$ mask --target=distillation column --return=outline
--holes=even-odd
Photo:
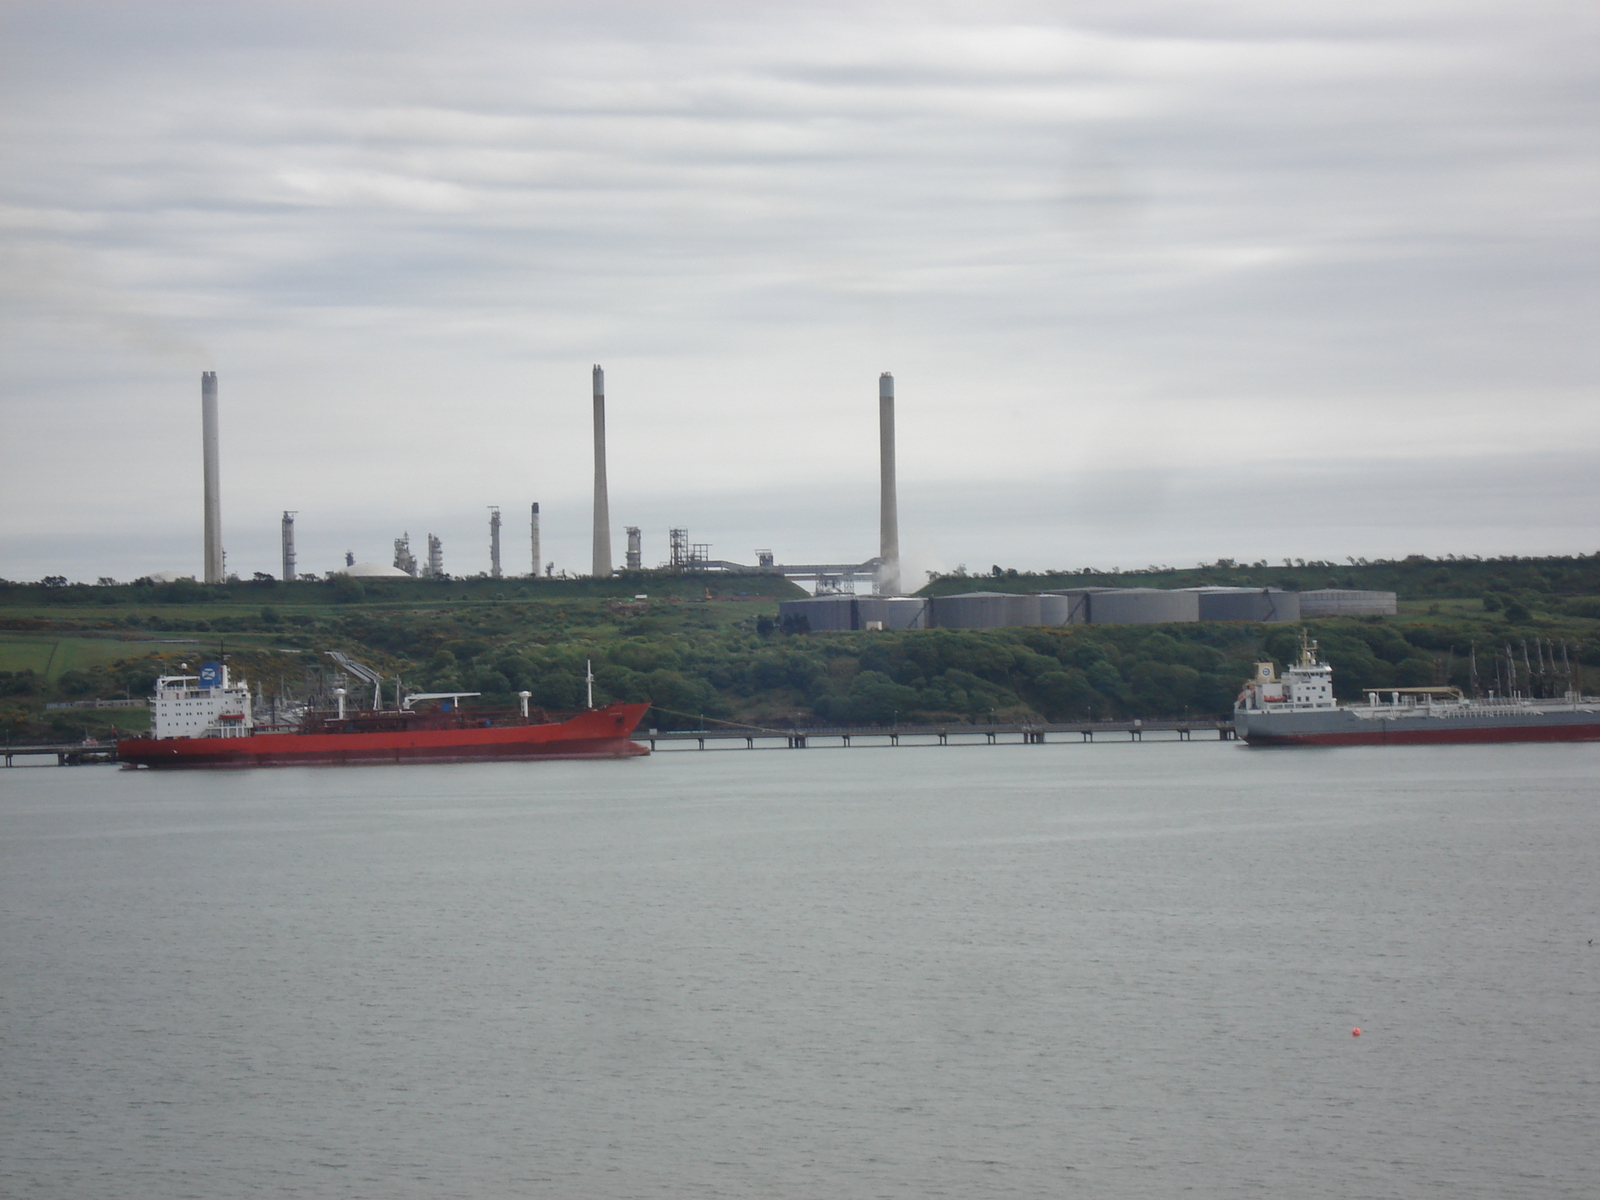
[[[295,510],[283,510],[281,528],[282,554],[281,579],[285,582],[294,582],[297,577],[296,572],[297,568],[294,538],[294,523]]]
[[[501,558],[501,514],[498,506],[488,506],[490,513],[490,577],[494,579],[502,579]]]

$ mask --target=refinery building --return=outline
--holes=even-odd
[[[858,562],[779,564],[771,551],[757,551],[755,566],[710,559],[708,547],[689,543],[686,529],[672,529],[670,570],[773,574],[814,583],[818,593],[811,598],[780,602],[780,622],[816,632],[931,628],[974,629],[1092,624],[1155,624],[1204,621],[1292,622],[1311,617],[1395,615],[1396,593],[1347,589],[1294,592],[1271,588],[1209,586],[1183,589],[1084,587],[1049,590],[1032,594],[982,591],[924,599],[902,594],[897,491],[895,379],[884,371],[877,382],[880,481],[878,555]],[[227,579],[221,520],[217,375],[207,370],[201,380],[204,581],[219,584]],[[614,575],[608,481],[605,375],[597,363],[591,370],[594,474],[591,577],[601,579]],[[425,565],[413,554],[409,532],[394,540],[394,566],[358,561],[351,551],[342,570],[327,572],[357,577],[446,578],[441,538],[428,533]],[[285,509],[281,519],[282,579],[314,578],[299,573],[295,544],[295,510]],[[502,579],[500,506],[489,505],[489,578]],[[542,557],[539,503],[530,504],[530,576],[540,577]],[[627,525],[626,569],[641,570],[641,529]],[[873,595],[855,595],[857,581],[872,585]]]

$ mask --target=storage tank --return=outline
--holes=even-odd
[[[1047,626],[1064,625],[1072,623],[1073,598],[1064,595],[1048,594],[1039,594],[1038,599],[1040,606],[1040,623]]]
[[[804,616],[808,630],[815,632],[836,632],[870,629],[915,629],[924,627],[927,600],[910,597],[860,596],[845,594],[779,601],[779,622]]]
[[[1093,593],[1088,600],[1090,621],[1096,624],[1134,624],[1192,622],[1199,620],[1199,595],[1191,590],[1133,588],[1129,589],[1114,589]]]
[[[1390,591],[1381,591],[1346,589],[1320,589],[1299,593],[1301,618],[1350,615],[1355,616],[1377,615],[1392,616],[1397,614],[1397,593]]]
[[[785,600],[779,602],[779,615],[780,623],[803,618],[807,629],[813,632],[848,631],[856,627],[853,623],[856,597],[852,595],[830,595],[797,600]]]
[[[1300,619],[1299,593],[1273,588],[1256,588],[1210,586],[1183,590],[1195,592],[1199,598],[1199,620],[1208,621],[1294,622]]]
[[[329,578],[339,575],[345,575],[355,578],[412,578],[407,572],[384,564],[371,562],[358,562],[326,573]]]
[[[926,627],[927,600],[913,597],[858,596],[856,613],[859,624],[857,628],[865,629],[871,627],[873,622],[881,622],[882,629],[920,629]]]
[[[1036,625],[1042,624],[1040,596],[1015,593],[975,592],[934,598],[929,601],[928,625],[943,628],[981,629]]]
[[[1056,589],[1039,593],[1041,609],[1041,623],[1045,625],[1059,625],[1087,623],[1089,619],[1089,599],[1092,594],[1115,589],[1100,587],[1086,587],[1073,589]]]

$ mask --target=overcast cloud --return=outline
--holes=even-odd
[[[121,577],[200,566],[198,372],[214,367],[221,382],[225,537],[232,571],[276,570],[278,510],[299,509],[302,570],[334,567],[345,549],[386,562],[395,535],[441,533],[452,572],[486,568],[485,505],[507,510],[507,567],[519,569],[527,503],[545,504],[547,558],[586,570],[589,364],[608,368],[614,520],[645,528],[647,560],[663,558],[670,524],[735,560],[768,545],[792,562],[875,553],[875,376],[892,369],[900,385],[902,532],[910,567],[1134,565],[1228,558],[1587,552],[1600,547],[1600,409],[1595,398],[1596,8],[1580,3],[1165,3],[966,5],[55,3],[0,9],[0,259],[5,448],[0,576]]]

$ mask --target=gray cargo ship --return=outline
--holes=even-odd
[[[1453,688],[1403,688],[1368,692],[1366,704],[1342,705],[1334,699],[1331,667],[1318,656],[1316,643],[1303,636],[1300,662],[1279,675],[1273,662],[1256,663],[1254,676],[1236,701],[1234,716],[1235,735],[1253,745],[1351,745],[1600,740],[1600,699],[1569,692],[1560,699],[1537,699],[1516,695],[1472,700]]]

